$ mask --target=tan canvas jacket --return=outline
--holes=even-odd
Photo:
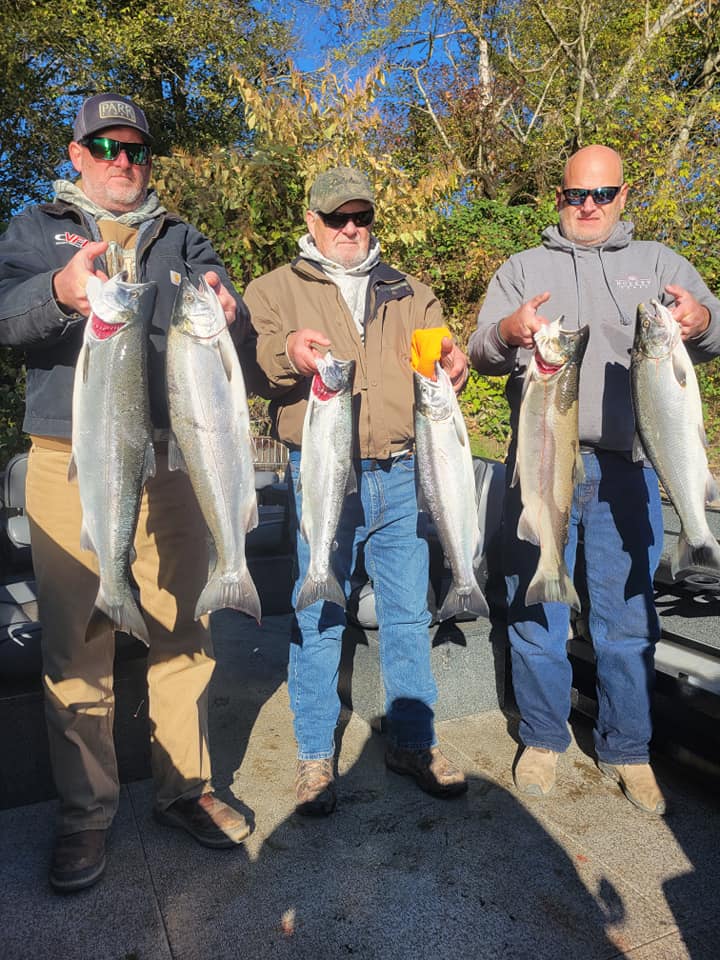
[[[292,448],[300,447],[310,379],[294,372],[285,353],[287,335],[305,327],[323,332],[331,342],[332,354],[340,359],[357,361],[353,390],[356,415],[356,457],[384,459],[413,445],[413,384],[410,354],[412,333],[415,329],[442,326],[442,307],[428,286],[381,263],[372,270],[368,286],[364,345],[338,286],[316,265],[301,258],[250,282],[243,297],[258,335],[257,360],[267,379],[266,395],[271,398],[270,411],[275,436]]]

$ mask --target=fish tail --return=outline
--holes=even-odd
[[[581,604],[574,584],[568,573],[564,570],[559,571],[557,576],[549,577],[539,568],[528,587],[525,598],[525,605],[529,606],[536,603],[561,602],[580,612]]]
[[[720,545],[710,532],[705,540],[699,546],[692,546],[685,535],[684,531],[680,532],[671,564],[671,573],[674,580],[679,573],[698,567],[720,572]]]
[[[443,621],[462,614],[472,614],[478,617],[489,617],[489,608],[485,597],[479,585],[475,583],[469,593],[465,588],[461,593],[453,581],[446,597],[438,614],[438,620]]]
[[[324,580],[313,579],[308,573],[299,592],[295,605],[296,613],[319,600],[333,602],[344,608],[346,604],[346,597],[336,577],[330,572]]]
[[[133,596],[129,591],[121,604],[108,604],[101,587],[96,598],[93,610],[88,622],[85,639],[89,642],[111,629],[125,632],[142,641],[147,647],[150,643],[148,629],[141,612]]]
[[[217,610],[228,608],[239,610],[251,616],[260,624],[261,620],[261,605],[259,596],[253,580],[247,567],[239,575],[235,576],[219,572],[213,573],[203,590],[198,600],[195,611],[195,620],[199,619],[202,615],[211,613]]]

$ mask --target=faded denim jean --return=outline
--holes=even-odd
[[[654,679],[654,648],[660,633],[652,582],[663,548],[663,521],[657,479],[653,469],[606,450],[582,454],[586,480],[575,488],[565,560],[571,576],[574,570],[579,530],[582,526],[590,605],[589,628],[596,657],[598,715],[594,736],[597,759],[611,764],[646,763],[651,732],[651,698]],[[570,711],[572,669],[566,653],[570,613],[569,607],[559,603],[524,605],[525,591],[537,565],[538,547],[516,539],[517,521],[521,507],[518,487],[507,490],[504,524],[504,562],[508,601],[508,630],[511,647],[513,686],[521,716],[520,735],[523,744],[563,752],[571,744],[567,724]]]
[[[355,461],[358,492],[347,496],[336,535],[337,549],[333,552],[332,566],[347,596],[359,546],[363,543],[365,568],[373,583],[379,630],[380,662],[386,697],[386,716],[389,740],[399,747],[422,749],[435,744],[432,708],[438,695],[430,664],[430,617],[427,607],[429,564],[427,542],[419,533],[413,456],[384,461]],[[297,628],[290,647],[288,682],[299,759],[320,759],[334,755],[334,734],[340,710],[340,699],[337,691],[345,610],[330,602],[318,601],[296,614]],[[293,594],[294,603],[309,566],[310,550],[299,531],[303,494],[297,490],[301,453],[293,451],[290,455],[290,468],[298,529],[296,533],[298,574]]]

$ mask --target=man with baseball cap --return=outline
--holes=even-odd
[[[306,217],[307,233],[299,240],[300,255],[291,263],[251,282],[244,295],[258,336],[258,360],[269,381],[275,435],[290,447],[290,468],[298,530],[302,529],[303,492],[299,488],[303,424],[311,381],[318,371],[317,360],[330,348],[337,359],[356,361],[353,395],[356,493],[347,494],[336,535],[333,565],[345,592],[360,548],[375,591],[389,739],[386,762],[390,769],[413,777],[422,789],[439,797],[453,797],[467,790],[466,778],[438,751],[432,709],[438,693],[430,664],[427,542],[419,535],[413,451],[413,377],[410,359],[413,330],[442,326],[442,309],[429,287],[381,262],[378,239],[372,234],[375,196],[367,178],[355,168],[338,167],[320,174],[311,186]],[[320,599],[296,612],[297,630],[291,644],[288,682],[298,749],[295,810],[302,815],[327,815],[335,808],[334,735],[340,709],[337,687],[345,608]],[[447,337],[442,346],[443,362],[458,392],[467,379],[467,358]],[[296,597],[309,569],[309,545],[298,533]]]
[[[55,182],[55,202],[29,207],[13,219],[0,241],[0,342],[25,350],[27,370],[25,430],[32,438],[27,477],[27,501],[42,628],[43,672],[50,753],[60,806],[49,882],[59,892],[77,891],[97,882],[105,868],[106,836],[118,806],[119,784],[113,737],[113,630],[86,643],[86,629],[98,588],[96,556],[79,546],[82,517],[77,484],[68,482],[74,371],[90,309],[86,294],[87,279],[123,268],[132,282],[155,281],[158,291],[149,344],[149,393],[155,437],[156,474],[146,482],[134,546],[136,557],[132,567],[150,636],[147,675],[156,819],[185,830],[206,847],[234,847],[250,833],[244,817],[212,793],[208,743],[207,697],[214,661],[207,617],[194,622],[194,604],[208,576],[206,528],[185,472],[168,470],[168,415],[165,379],[166,336],[175,295],[184,276],[197,282],[202,274],[216,291],[238,347],[253,335],[246,309],[207,237],[165,209],[149,185],[152,139],[144,112],[135,102],[112,92],[87,98],[77,116],[68,155],[81,180]]]

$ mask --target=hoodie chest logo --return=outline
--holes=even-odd
[[[650,287],[652,283],[651,278],[644,278],[633,275],[627,275],[629,276],[618,278],[615,282],[617,287],[622,290],[644,289]]]
[[[88,238],[73,233],[65,232],[54,235],[56,245],[63,245],[68,244],[80,248],[84,247],[88,243],[90,242]]]

